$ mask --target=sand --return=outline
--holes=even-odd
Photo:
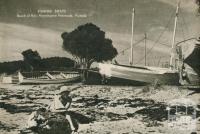
[[[70,110],[73,114],[72,115],[79,123],[79,127],[78,132],[81,134],[121,134],[146,134],[150,133],[155,134],[163,133],[170,134],[180,133],[187,134],[192,132],[190,131],[184,131],[168,127],[166,106],[168,102],[174,99],[181,98],[188,98],[192,100],[200,107],[200,97],[199,92],[178,87],[166,86],[159,87],[156,89],[150,86],[141,87],[125,86],[89,85],[82,85],[80,82],[75,84],[71,84],[67,86],[73,101]],[[56,93],[58,85],[22,85],[0,84],[0,134],[15,134],[20,133],[20,130],[24,129],[27,119],[31,112],[37,110],[38,107],[47,107],[51,102],[55,93]],[[200,133],[200,121],[199,111],[197,111],[197,127],[196,132]]]

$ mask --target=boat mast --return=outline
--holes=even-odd
[[[131,42],[131,49],[130,62],[131,67],[133,64],[133,41],[134,27],[134,20],[135,14],[135,10],[133,7],[132,18],[132,29]]]
[[[145,33],[144,37],[145,35],[144,39],[146,40],[144,40],[145,46],[145,67],[147,63],[147,55],[146,57],[147,53],[146,42],[147,38],[147,34]]]
[[[175,65],[175,49],[177,48],[174,48],[175,42],[176,33],[178,18],[180,4],[180,0],[177,5],[176,12],[175,20],[174,24],[173,37],[172,42],[172,46],[171,51],[172,49],[171,53],[170,62],[170,68],[173,69],[174,69]]]

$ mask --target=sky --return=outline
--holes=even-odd
[[[176,0],[99,0],[25,0],[0,0],[0,62],[5,61],[19,60],[22,59],[21,52],[30,48],[39,52],[42,57],[64,56],[69,57],[71,56],[62,49],[62,40],[60,36],[62,32],[69,32],[76,28],[79,25],[91,22],[99,26],[102,30],[106,32],[106,37],[112,39],[114,45],[117,49],[119,53],[130,46],[131,34],[131,20],[132,8],[135,8],[134,42],[136,42],[144,37],[144,33],[146,33],[149,40],[147,40],[147,50],[154,49],[149,54],[149,60],[156,58],[160,59],[161,57],[165,59],[169,58],[173,27],[174,23],[174,18],[177,2]],[[176,42],[191,37],[196,37],[200,35],[200,17],[198,17],[196,12],[197,8],[195,4],[194,0],[181,0],[181,5],[177,31]],[[134,55],[135,61],[140,60],[144,55],[144,41],[135,47]],[[127,62],[127,59],[129,51],[124,51],[123,54],[117,57],[120,62]],[[156,40],[164,45],[157,44],[153,47]],[[61,15],[48,17],[43,15],[56,15]],[[51,13],[43,13],[48,10]]]

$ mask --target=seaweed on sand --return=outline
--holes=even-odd
[[[166,105],[165,105],[161,103],[156,103],[158,104],[155,104],[152,106],[147,107],[142,109],[135,112],[135,114],[139,114],[144,116],[144,119],[146,119],[154,121],[162,121],[167,120],[167,114]]]
[[[98,98],[99,97],[95,96],[93,97],[89,97],[85,98],[87,97],[82,97],[79,99],[73,102],[80,103],[84,103],[84,107],[95,106],[99,104],[108,104],[108,103],[110,100]]]
[[[110,112],[104,112],[100,111],[97,109],[88,109],[84,111],[81,111],[82,113],[83,114],[87,117],[91,119],[91,121],[114,121],[127,119],[127,116],[126,115],[118,114]]]
[[[113,102],[110,103],[110,106],[116,107],[118,105],[126,105],[126,107],[130,107],[134,108],[139,107],[144,107],[152,105],[155,103],[154,100],[144,100],[140,98],[131,99],[125,98],[121,98],[123,99],[118,99],[117,101]]]
[[[14,129],[15,129],[17,128],[13,126],[9,126],[5,124],[0,121],[0,130],[3,130],[10,131]]]
[[[2,108],[6,110],[8,112],[12,114],[16,113],[25,112],[29,113],[35,110],[37,108],[35,107],[39,107],[35,105],[33,106],[19,106],[7,103],[3,102],[0,102],[0,108]]]

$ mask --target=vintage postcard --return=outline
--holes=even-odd
[[[200,133],[200,0],[194,0],[0,0],[0,134],[196,134]]]

